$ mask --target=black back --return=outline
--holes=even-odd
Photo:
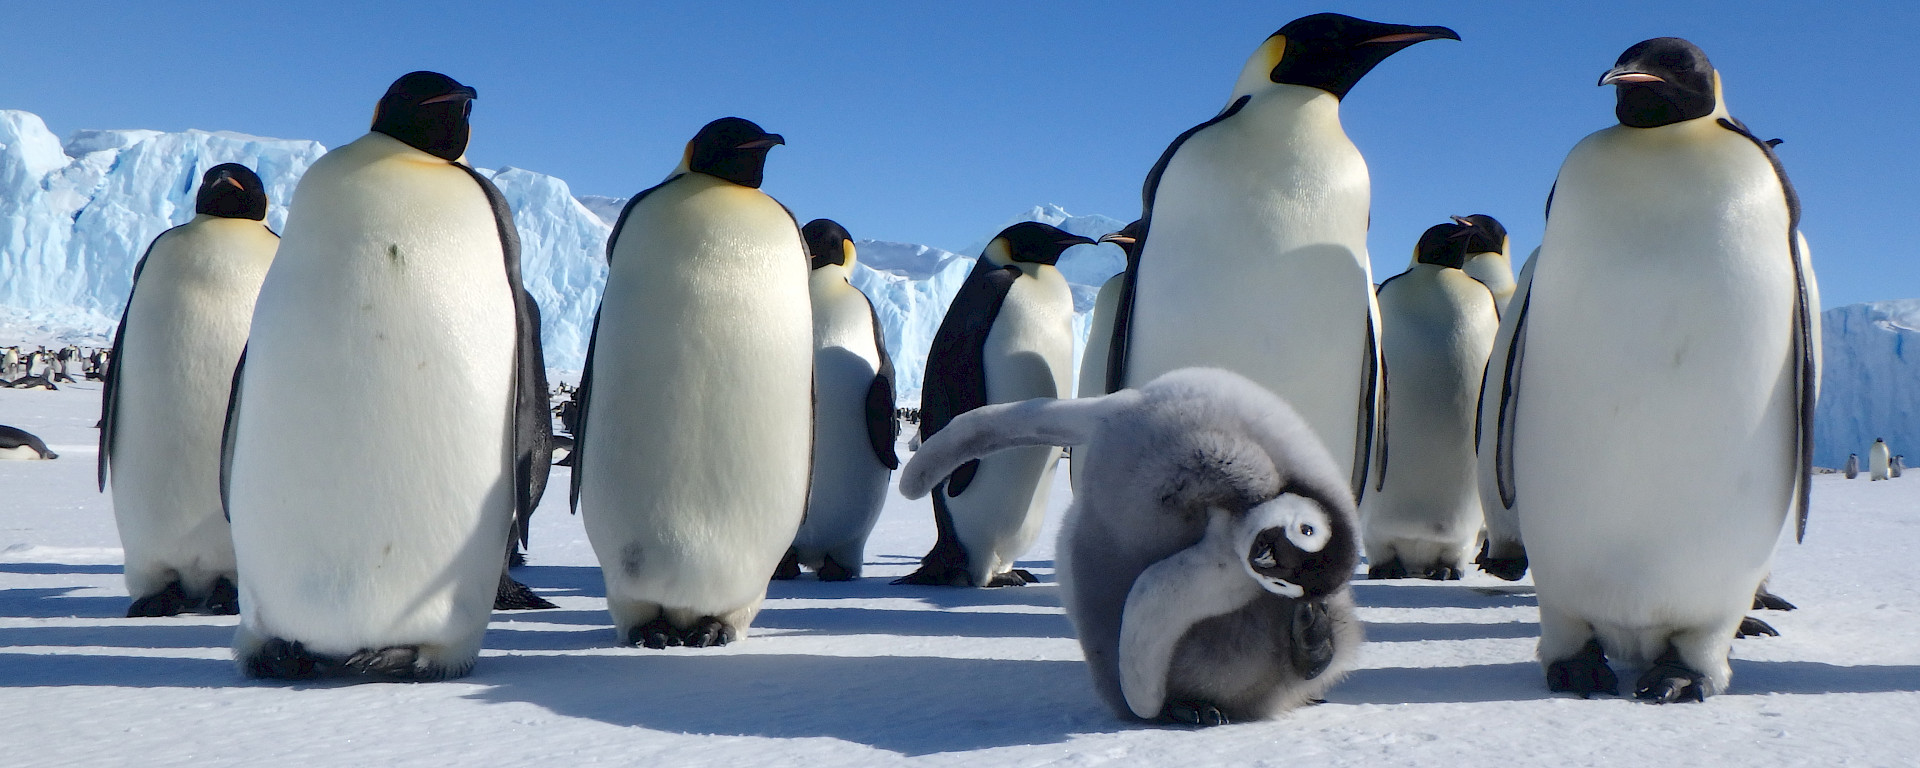
[[[1009,290],[1022,273],[1018,266],[995,266],[983,255],[976,263],[952,302],[931,344],[925,370],[920,427],[922,441],[930,439],[958,415],[987,404],[988,398],[984,367],[984,347],[994,321]],[[976,459],[962,465],[949,475],[946,485],[947,496],[957,496],[967,488],[979,465]]]

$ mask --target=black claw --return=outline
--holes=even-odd
[[[725,646],[736,638],[734,629],[716,617],[709,616],[702,618],[697,626],[685,634],[682,641],[686,647],[700,648]]]
[[[513,568],[523,567],[526,563],[525,554],[520,551],[517,546],[511,546],[508,555],[508,567]]]
[[[1173,721],[1204,727],[1225,725],[1229,723],[1228,717],[1214,705],[1199,701],[1178,701],[1168,705],[1165,716]]]
[[[1789,611],[1797,609],[1795,605],[1762,588],[1756,591],[1752,606],[1752,610],[1768,610]]]
[[[499,581],[493,606],[494,610],[520,610],[553,609],[559,607],[534,593],[532,589],[512,578],[503,570]]]
[[[1435,565],[1427,568],[1424,573],[1425,578],[1432,580],[1459,580],[1462,576],[1462,572],[1458,569],[1451,566],[1441,565]]]
[[[1528,560],[1523,550],[1517,557],[1497,558],[1490,555],[1490,542],[1483,542],[1481,549],[1474,562],[1482,571],[1501,579],[1515,582],[1524,576],[1528,568]]]
[[[1395,579],[1406,578],[1409,573],[1400,559],[1396,558],[1383,563],[1369,566],[1368,579]]]
[[[389,680],[429,680],[439,677],[429,669],[419,663],[419,649],[415,646],[396,646],[379,649],[363,649],[350,656],[340,664],[340,670],[345,673]]]
[[[1550,692],[1575,692],[1584,698],[1594,693],[1618,695],[1618,682],[1615,674],[1608,665],[1603,651],[1596,639],[1592,639],[1573,657],[1553,662],[1548,666],[1547,679]]]
[[[1316,601],[1301,600],[1294,603],[1290,627],[1292,665],[1304,680],[1316,678],[1330,666],[1335,653],[1333,621],[1324,604]]]
[[[1761,619],[1753,617],[1744,617],[1740,625],[1736,628],[1735,639],[1751,637],[1766,636],[1778,637],[1779,632]]]
[[[791,580],[801,575],[801,567],[797,558],[797,548],[790,547],[774,570],[771,577],[774,580]]]
[[[163,617],[177,615],[191,607],[191,601],[186,597],[183,586],[177,580],[169,583],[160,591],[140,598],[132,603],[127,613],[127,617]]]
[[[216,615],[235,615],[239,613],[239,599],[236,585],[230,580],[223,576],[216,579],[210,594],[204,604],[203,609],[206,613]]]
[[[669,646],[679,646],[682,641],[680,633],[661,615],[656,618],[631,630],[627,639],[627,644],[655,649],[662,649]]]
[[[818,580],[835,582],[850,581],[857,577],[852,570],[841,565],[829,555],[824,557],[824,562],[817,572]]]
[[[1634,694],[1636,698],[1656,704],[1683,702],[1699,702],[1704,700],[1706,684],[1705,676],[1689,667],[1681,660],[1676,650],[1670,647],[1637,682]]]
[[[248,677],[273,679],[302,680],[316,678],[326,664],[321,658],[307,651],[301,643],[272,637],[264,642],[246,662],[244,669]]]

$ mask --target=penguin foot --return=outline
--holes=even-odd
[[[1443,565],[1433,565],[1424,570],[1424,577],[1429,580],[1458,580],[1462,578],[1462,570],[1453,566]]]
[[[276,638],[269,638],[243,664],[244,673],[251,678],[294,680],[306,680],[318,677],[326,663],[324,659],[306,650],[302,643]]]
[[[1164,716],[1176,722],[1205,727],[1225,725],[1229,723],[1227,716],[1214,705],[1200,701],[1185,700],[1169,703]]]
[[[1397,558],[1375,565],[1370,565],[1368,572],[1368,579],[1396,579],[1405,578],[1409,575],[1406,566]]]
[[[525,554],[519,550],[517,546],[509,549],[507,566],[510,568],[516,568],[524,566],[526,562]]]
[[[216,579],[212,589],[203,606],[203,611],[208,614],[219,615],[237,615],[239,611],[239,598],[236,585],[226,577],[222,576]]]
[[[671,646],[681,645],[682,639],[680,632],[670,625],[664,616],[659,616],[654,619],[631,630],[626,640],[628,645],[643,646],[652,649],[661,649]]]
[[[683,635],[682,642],[686,647],[699,648],[724,646],[736,639],[735,629],[716,617],[708,616],[700,619],[698,624]]]
[[[1528,568],[1528,560],[1523,550],[1517,557],[1495,557],[1490,554],[1490,542],[1484,542],[1474,562],[1482,571],[1501,579],[1514,582],[1524,576]]]
[[[914,572],[889,582],[894,585],[911,585],[960,587],[973,586],[971,578],[965,568],[941,563],[924,563]]]
[[[1689,667],[1681,660],[1676,650],[1670,647],[1637,682],[1634,694],[1636,698],[1656,704],[1703,701],[1707,684],[1705,676]]]
[[[397,681],[428,681],[443,677],[433,667],[421,663],[418,646],[395,646],[381,649],[363,649],[350,656],[338,665],[340,673],[378,679]]]
[[[859,577],[857,573],[839,564],[829,555],[824,557],[823,563],[817,572],[818,579],[822,581],[842,582],[854,580]]]
[[[797,558],[797,548],[790,547],[774,570],[771,577],[774,580],[791,580],[797,578],[801,573],[801,567]]]
[[[1768,610],[1789,611],[1797,609],[1795,605],[1769,592],[1763,587],[1756,591],[1752,605],[1752,610]]]
[[[1291,663],[1302,679],[1312,680],[1323,673],[1330,665],[1335,655],[1333,622],[1324,604],[1320,602],[1301,600],[1294,603],[1289,631],[1291,642]]]
[[[519,610],[552,609],[558,606],[537,595],[532,589],[512,578],[503,570],[497,587],[493,610]]]
[[[990,587],[1024,586],[1039,581],[1030,571],[1016,568],[993,576],[985,586]]]
[[[1750,637],[1767,636],[1775,637],[1779,636],[1779,632],[1767,623],[1755,617],[1744,617],[1740,625],[1736,628],[1735,637],[1737,639]]]
[[[183,586],[178,580],[168,583],[161,591],[140,598],[132,603],[127,613],[127,617],[162,617],[178,615],[192,606],[192,602],[186,597]]]
[[[1590,639],[1580,652],[1570,658],[1552,662],[1547,669],[1547,683],[1550,691],[1576,693],[1585,698],[1594,693],[1618,695],[1618,682],[1615,674],[1608,665],[1603,651],[1596,639]]]

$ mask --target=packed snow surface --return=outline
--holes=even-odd
[[[99,385],[85,382],[54,392],[0,390],[0,421],[40,434],[62,458],[0,466],[0,719],[11,736],[0,747],[0,764],[11,766],[442,765],[931,765],[978,766],[1097,765],[1447,766],[1498,765],[1910,765],[1919,749],[1920,579],[1904,566],[1920,548],[1920,476],[1885,482],[1816,476],[1811,531],[1802,546],[1783,536],[1770,588],[1801,607],[1793,612],[1760,612],[1783,636],[1736,641],[1732,691],[1703,703],[1654,706],[1616,698],[1581,699],[1548,693],[1533,654],[1538,618],[1531,586],[1474,574],[1459,582],[1360,582],[1355,590],[1369,637],[1358,670],[1332,690],[1329,701],[1268,721],[1201,730],[1122,721],[1096,699],[1060,605],[1049,534],[1021,564],[1043,578],[1036,586],[987,590],[889,586],[886,581],[909,571],[935,538],[928,505],[892,497],[868,548],[867,577],[854,583],[776,582],[750,637],[726,648],[649,650],[615,647],[597,568],[579,520],[566,512],[564,467],[533,522],[531,564],[515,573],[561,608],[496,614],[472,676],[431,684],[288,684],[245,680],[228,657],[233,617],[129,618],[110,500],[92,487]],[[1069,495],[1060,472],[1048,525],[1055,531]]]

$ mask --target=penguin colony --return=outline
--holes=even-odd
[[[1059,545],[1062,594],[1099,694],[1120,716],[1208,725],[1271,716],[1319,697],[1351,667],[1361,635],[1349,584],[1365,553],[1370,578],[1459,578],[1468,559],[1502,579],[1534,574],[1541,609],[1540,659],[1549,689],[1583,695],[1620,693],[1615,664],[1635,674],[1629,693],[1652,702],[1696,701],[1727,688],[1731,639],[1766,627],[1744,611],[1792,608],[1764,588],[1774,537],[1791,516],[1804,534],[1818,365],[1818,298],[1794,190],[1771,146],[1732,117],[1705,52],[1675,37],[1632,45],[1599,80],[1616,91],[1618,122],[1574,146],[1550,195],[1545,238],[1515,280],[1505,228],[1481,213],[1429,229],[1409,270],[1375,287],[1366,244],[1370,179],[1340,124],[1340,103],[1372,67],[1417,42],[1461,39],[1452,30],[1318,14],[1291,21],[1257,47],[1221,112],[1178,136],[1146,175],[1140,220],[1099,240],[1123,246],[1127,267],[1101,288],[1074,399],[1070,295],[1055,263],[1089,239],[1034,222],[1008,227],[980,255],[934,339],[920,408],[898,407],[878,318],[848,278],[857,258],[850,233],[826,218],[805,226],[761,188],[769,151],[785,139],[734,116],[701,127],[669,178],[631,198],[606,246],[610,269],[581,384],[551,403],[538,344],[538,309],[520,284],[518,232],[497,189],[464,162],[476,90],[432,71],[402,76],[379,101],[371,133],[324,156],[299,183],[283,238],[266,229],[259,179],[239,165],[207,170],[195,219],[156,238],[143,260],[111,354],[6,350],[0,370],[11,387],[104,376],[100,483],[114,492],[136,616],[239,611],[234,658],[250,677],[427,680],[463,675],[475,664],[490,609],[538,606],[539,598],[509,577],[558,443],[573,470],[569,495],[599,557],[617,642],[651,648],[721,646],[746,637],[771,579],[855,580],[892,471],[900,422],[919,424],[920,451],[901,473],[902,493],[931,497],[937,543],[903,584],[994,588],[1033,582],[1015,563],[1036,535],[1059,448],[1071,445],[1074,497]],[[54,458],[38,438],[4,427],[6,456]],[[1898,475],[1902,463],[1879,441],[1869,453],[1873,480]],[[1676,474],[1666,469],[1730,450],[1747,458]],[[351,375],[323,362],[351,352],[364,361]]]

